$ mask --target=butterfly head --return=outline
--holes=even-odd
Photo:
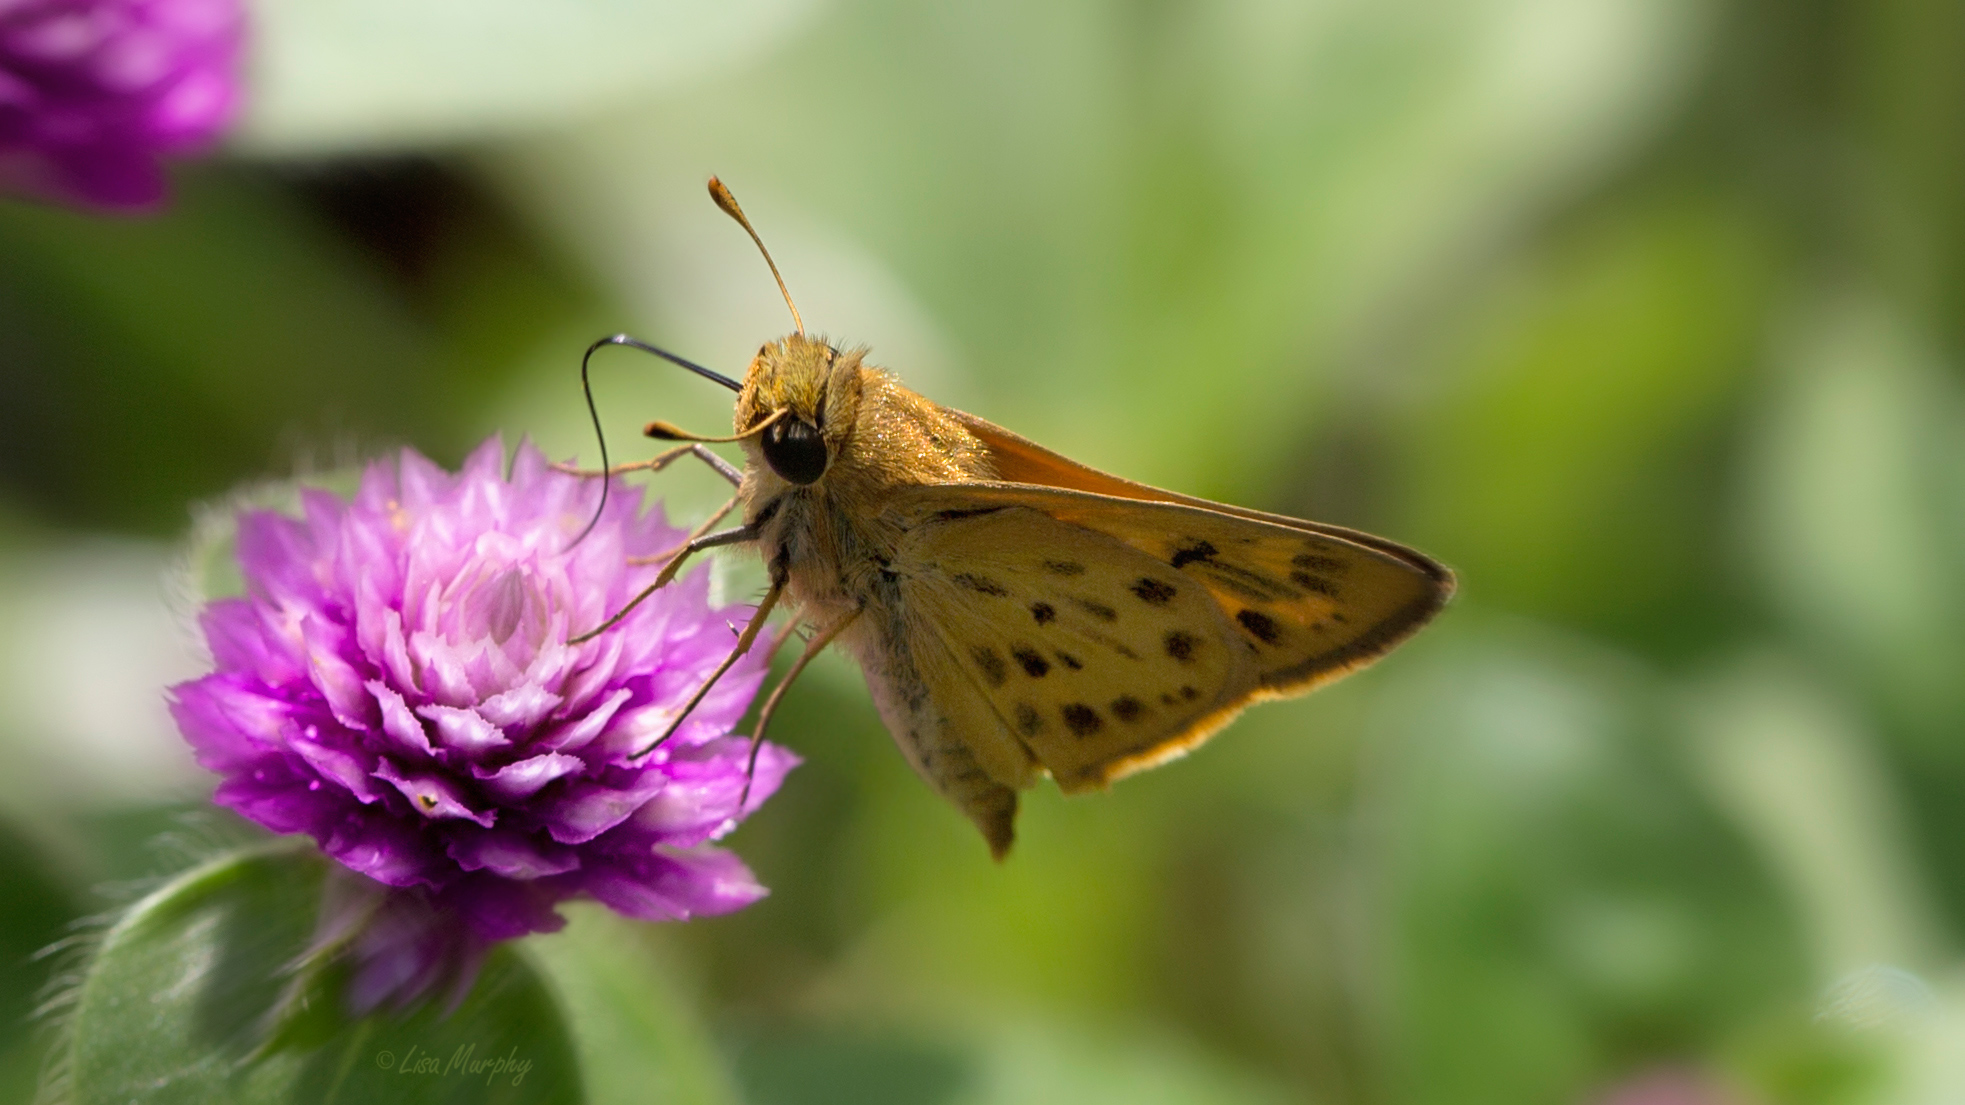
[[[859,404],[861,356],[859,351],[840,351],[822,339],[795,332],[781,340],[763,345],[751,362],[737,402],[734,425],[748,454],[786,482],[803,486],[819,481],[842,451],[855,421]]]

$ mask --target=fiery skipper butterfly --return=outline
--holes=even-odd
[[[1018,793],[1048,773],[1067,794],[1096,788],[1194,749],[1252,702],[1301,694],[1372,662],[1416,631],[1441,609],[1455,588],[1452,573],[1420,552],[1362,532],[1202,500],[1124,480],[1084,466],[977,417],[936,405],[864,361],[864,350],[839,348],[807,335],[773,260],[730,193],[712,177],[711,196],[756,241],[793,314],[795,332],[760,348],[741,383],[623,334],[594,343],[630,345],[670,360],[737,391],[734,437],[704,438],[651,422],[648,436],[692,443],[610,471],[657,470],[685,454],[700,457],[736,485],[736,495],[671,556],[649,593],[670,581],[691,554],[723,545],[753,544],[768,567],[769,589],[723,666],[698,692],[696,701],[748,649],[781,599],[815,630],[800,658],[764,703],[752,740],[759,740],[785,690],[816,653],[835,640],[859,662],[884,723],[918,774],[975,822],[999,860],[1011,846]],[[739,442],[749,462],[741,472],[702,446],[711,441]],[[709,528],[739,506],[744,524],[715,534]]]

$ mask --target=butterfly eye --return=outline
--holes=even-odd
[[[786,417],[772,424],[763,435],[762,448],[766,461],[779,476],[794,484],[809,485],[820,478],[828,464],[827,448],[819,430],[811,424],[796,418]]]

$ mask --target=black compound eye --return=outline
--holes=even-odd
[[[819,479],[826,469],[828,461],[827,449],[820,431],[812,424],[787,416],[768,427],[762,438],[762,448],[766,461],[779,476],[794,484],[808,485]]]

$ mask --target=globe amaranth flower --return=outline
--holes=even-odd
[[[470,976],[473,957],[495,941],[560,927],[556,903],[585,895],[631,917],[661,921],[736,910],[765,893],[736,856],[707,846],[770,795],[796,760],[785,749],[764,745],[745,801],[749,739],[730,735],[765,673],[761,649],[737,663],[665,744],[638,758],[735,643],[727,610],[710,605],[706,567],[669,584],[606,633],[575,646],[567,639],[603,622],[658,574],[654,560],[686,539],[629,492],[612,496],[592,532],[574,542],[599,500],[599,483],[555,470],[525,444],[504,476],[502,446],[493,438],[454,477],[412,451],[368,467],[351,502],[321,490],[304,493],[300,518],[259,510],[238,517],[237,544],[248,595],[210,602],[200,618],[217,670],[173,689],[173,713],[204,766],[223,775],[214,800],[279,833],[307,833],[340,865],[392,889],[356,946],[355,1004],[413,997],[449,977]]]
[[[135,208],[155,204],[165,193],[160,157],[194,151],[209,144],[234,116],[240,96],[235,71],[244,25],[240,0],[0,0],[0,188],[108,208]]]

